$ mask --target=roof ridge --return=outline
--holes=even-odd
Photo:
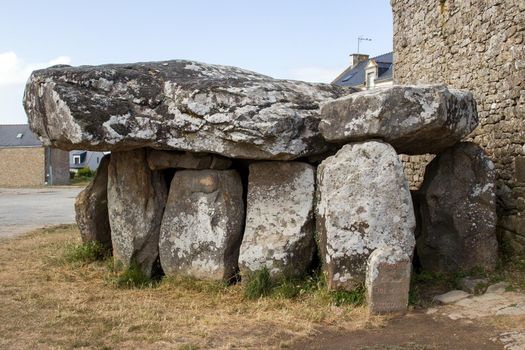
[[[382,54],[380,54],[379,55],[369,58],[372,59],[382,56],[390,54],[391,54],[395,53],[392,51],[387,52]]]
[[[27,123],[23,124],[0,124],[0,127],[5,126],[29,126],[29,124]]]

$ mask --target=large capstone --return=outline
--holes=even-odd
[[[465,142],[457,145],[436,156],[426,169],[424,181],[418,194],[421,223],[420,234],[418,235],[416,252],[423,268],[430,271],[443,272],[469,271],[474,268],[494,269],[497,262],[495,179],[494,164],[479,146],[473,143]]]
[[[476,128],[478,121],[476,105],[473,95],[469,92],[453,89],[449,89],[443,85],[429,85],[427,86],[397,86],[368,90],[347,96],[325,103],[322,108],[322,120],[319,127],[322,134],[328,141],[342,143],[364,140],[374,138],[380,138],[391,144],[399,153],[414,154],[436,153],[454,145]]]
[[[85,189],[80,192],[76,199],[75,204],[76,220],[80,233],[83,242],[97,242],[106,248],[111,248],[111,231],[109,222],[107,196],[108,171],[108,167],[110,159],[110,155],[105,155],[100,162],[94,178]]]
[[[295,277],[304,275],[311,264],[315,248],[314,237],[314,216],[313,209],[315,189],[315,168],[309,164],[298,162],[262,162],[251,164],[249,168],[246,227],[241,248],[239,262],[241,273],[246,274],[267,268],[273,277]]]
[[[57,66],[33,72],[26,86],[24,104],[32,130],[40,136],[45,144],[68,150],[77,149],[100,150],[127,150],[139,147],[209,153],[213,153],[235,158],[268,159],[286,160],[324,152],[327,147],[318,130],[320,103],[349,94],[356,90],[325,84],[317,84],[286,80],[280,80],[234,67],[211,65],[190,61],[175,60],[160,62],[77,67]]]
[[[160,226],[167,195],[167,187],[163,174],[158,171],[153,171],[149,169],[146,159],[146,149],[138,149],[132,151],[112,152],[108,174],[108,202],[109,220],[111,228],[114,260],[117,268],[125,268],[133,266],[138,266],[146,276],[150,276],[154,270],[154,265],[158,258],[158,247]]]
[[[378,141],[347,144],[334,156],[328,158],[318,167],[317,182],[317,232],[324,270],[326,274],[329,289],[352,290],[365,282],[367,259],[374,250],[385,247],[392,247],[412,258],[415,243],[414,234],[415,220],[410,192],[403,171],[403,166],[394,149],[388,144]]]
[[[160,257],[161,265],[166,275],[181,275],[210,280],[228,280],[237,272],[238,266],[239,247],[242,239],[242,229],[244,225],[244,207],[242,195],[243,191],[241,179],[236,170],[185,170],[176,172],[171,183],[169,195],[162,223],[160,242]]]

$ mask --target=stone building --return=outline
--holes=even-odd
[[[391,0],[394,22],[394,82],[400,84],[425,83],[443,83],[456,88],[472,90],[477,101],[481,124],[469,138],[482,146],[494,162],[497,170],[498,218],[498,231],[505,244],[517,252],[525,252],[525,31],[525,1],[521,0],[437,0],[433,1]],[[424,165],[433,156],[414,158],[407,157],[407,172],[414,188],[421,181]]]
[[[5,187],[18,187],[50,185],[63,185],[69,183],[69,152],[64,151],[43,146],[41,141],[32,133],[27,124],[21,125],[0,125],[0,186]]]

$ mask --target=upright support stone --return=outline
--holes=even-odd
[[[423,268],[430,271],[441,272],[469,271],[474,268],[481,268],[489,270],[495,269],[498,259],[498,248],[496,236],[496,204],[494,164],[485,154],[481,147],[473,143],[465,142],[452,147],[436,156],[426,169],[424,180],[418,195],[420,199],[421,232],[417,240],[417,254]]]
[[[328,289],[352,290],[365,282],[366,266],[368,258],[373,251],[386,246],[393,247],[411,257],[415,243],[414,235],[415,219],[410,192],[404,176],[402,164],[392,146],[376,140],[345,145],[338,153],[322,162],[318,169],[317,220],[317,230],[324,271],[327,275]]]
[[[163,176],[161,172],[150,170],[146,162],[146,149],[139,149],[131,151],[112,152],[108,175],[108,203],[109,219],[112,233],[113,253],[116,266],[128,267],[136,263],[146,276],[151,276],[154,264],[158,257],[158,245],[160,226],[167,195],[167,187]]]
[[[372,314],[380,314],[406,311],[408,304],[412,264],[410,256],[403,252],[389,247],[375,249],[368,259],[366,279],[367,299],[369,312]]]
[[[176,172],[171,184],[170,191],[162,223],[160,243],[160,257],[161,265],[166,275],[174,275],[179,274],[209,280],[228,280],[237,272],[238,266],[239,247],[242,239],[242,230],[244,223],[244,208],[242,196],[243,190],[239,174],[234,170],[184,170]]]
[[[304,275],[311,263],[315,248],[314,237],[314,220],[313,205],[315,190],[315,168],[309,164],[298,162],[262,162],[250,164],[249,171],[246,226],[239,259],[240,269],[243,274],[256,271],[266,267],[273,276],[280,276],[293,277]]]
[[[106,155],[101,160],[94,178],[83,191],[80,192],[76,199],[75,203],[76,221],[79,228],[81,237],[83,242],[97,242],[107,248],[111,248],[111,232],[108,213],[107,193],[108,173],[108,167],[110,160],[110,155]]]

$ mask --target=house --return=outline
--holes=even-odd
[[[31,130],[27,124],[20,124],[18,125],[0,125],[0,186],[7,187],[18,187],[50,185],[60,185],[69,184],[69,152],[43,146],[43,144]]]
[[[367,55],[359,54],[351,54],[351,65],[336,78],[331,84],[354,87],[363,90],[372,89],[372,88],[389,86],[393,85],[393,51],[385,54],[371,58]]]
[[[70,152],[69,159],[70,168],[72,171],[76,171],[79,169],[86,167],[90,168],[92,171],[96,171],[104,155],[110,152],[99,152],[80,150],[75,150]]]

